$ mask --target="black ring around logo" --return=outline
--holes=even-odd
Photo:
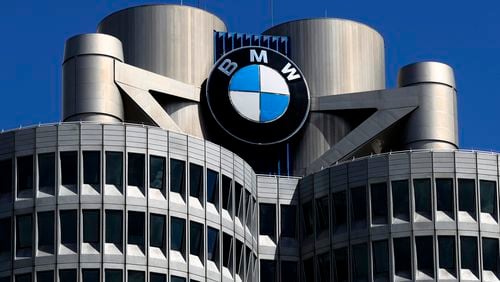
[[[300,130],[308,116],[310,104],[308,86],[302,73],[292,60],[271,49],[262,47],[242,47],[226,54],[215,63],[208,78],[206,92],[209,109],[217,122],[227,133],[240,140],[248,143],[262,145],[276,144],[287,140]],[[252,65],[266,66],[277,72],[286,82],[290,94],[288,105],[283,114],[270,122],[256,122],[244,117],[235,108],[230,98],[229,87],[232,78],[239,70]]]

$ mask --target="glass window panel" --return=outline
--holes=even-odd
[[[217,205],[218,193],[218,180],[219,176],[218,172],[212,171],[214,170],[207,169],[207,202]]]
[[[197,256],[198,256],[201,261],[203,261],[203,225],[199,223],[192,221],[190,223],[190,254]]]
[[[171,282],[186,282],[186,278],[181,277],[172,275],[171,278]]]
[[[218,248],[219,250],[218,241],[218,230],[214,229],[215,228],[208,227],[207,230],[207,259],[212,261],[216,263],[218,262]]]
[[[132,153],[128,153],[128,186],[134,186],[138,187],[142,190],[144,188],[145,176],[145,158],[144,154]]]
[[[38,248],[46,252],[53,253],[54,251],[54,240],[55,236],[54,227],[54,211],[48,211],[46,212],[38,212],[38,223],[37,221],[38,228]]]
[[[260,235],[265,235],[269,236],[274,240],[275,236],[276,210],[276,205],[272,204],[262,203],[260,205]]]
[[[123,152],[118,152],[106,151],[106,184],[113,185],[117,187],[121,192],[123,185]]]
[[[373,241],[373,271],[374,279],[378,281],[389,281],[389,257],[388,240],[384,240],[380,241]]]
[[[17,182],[19,192],[33,189],[33,178],[34,174],[33,169],[33,157],[31,154],[30,156],[26,156],[20,157],[17,158],[17,170],[18,178],[17,177],[18,184]]]
[[[11,282],[10,276],[2,276],[4,277],[0,277],[0,282]]]
[[[67,151],[60,153],[60,158],[61,164],[60,162],[61,172],[61,185],[76,185],[78,177],[78,156],[76,151]]]
[[[237,239],[236,240],[236,255],[235,253],[236,259],[236,265],[235,263],[236,270],[236,274],[240,276],[241,279],[243,276],[244,271],[243,268],[243,243]]]
[[[31,273],[26,273],[24,274],[16,274],[15,277],[15,281],[18,282],[30,282],[32,281],[32,277]]]
[[[296,238],[296,225],[297,219],[296,206],[294,205],[281,205],[281,237]]]
[[[145,214],[142,212],[128,211],[128,244],[132,244],[137,245],[144,248],[145,242]]]
[[[100,152],[98,151],[84,151],[83,154],[83,162],[84,184],[95,185],[99,185],[100,183]]]
[[[177,251],[182,252],[180,253],[184,254],[185,244],[184,245],[185,239],[185,220],[180,218],[175,217],[171,217],[171,249]]]
[[[335,280],[333,281],[343,282],[347,282],[348,280],[348,271],[349,267],[348,262],[347,248],[342,248],[334,250],[334,258]]]
[[[334,233],[339,232],[346,232],[347,230],[347,206],[346,191],[341,191],[343,192],[337,192],[332,194],[333,202],[333,231]]]
[[[225,233],[223,233],[223,266],[232,270],[232,253],[233,243],[232,236],[229,235]]]
[[[428,218],[428,219],[432,219],[432,207],[431,188],[431,184],[430,179],[414,179],[414,183],[415,205],[415,211],[420,214]]]
[[[460,236],[461,258],[461,268],[470,270],[474,274],[478,277],[478,269],[477,238],[468,236]]]
[[[4,218],[0,219],[0,257],[4,257],[10,260],[11,246],[12,237],[11,226],[11,217],[6,217],[8,218]]]
[[[302,205],[302,209],[304,226],[304,233],[305,237],[307,237],[313,235],[314,229],[314,218],[313,207],[312,202],[307,202]]]
[[[77,210],[60,210],[60,219],[61,231],[60,229],[61,237],[61,244],[77,244]]]
[[[150,187],[163,190],[165,186],[166,164],[166,160],[164,157],[154,156],[150,156]]]
[[[166,250],[166,244],[165,246],[166,236],[166,217],[165,215],[155,214],[150,214],[150,244],[152,247],[156,247],[161,249],[162,250]]]
[[[166,274],[159,273],[155,273],[153,272],[151,273],[150,274],[150,282],[166,282]]]
[[[202,202],[203,200],[203,167],[199,165],[191,163],[190,164],[190,196],[197,198]]]
[[[330,253],[328,252],[323,254],[319,254],[317,257],[317,268],[318,278],[320,282],[327,282],[331,281],[330,276]]]
[[[100,280],[99,275],[100,277],[100,270],[98,269],[83,269],[82,272],[82,282],[96,282]]]
[[[328,205],[329,201],[328,196],[325,196],[318,199],[316,199],[316,220],[317,218],[316,226],[316,230],[318,236],[321,232],[328,231],[329,227],[329,216]]]
[[[458,179],[458,185],[459,195],[458,193],[459,201],[459,210],[467,212],[474,218],[476,218],[476,207],[475,200],[476,202],[475,193],[475,179]]]
[[[497,210],[496,206],[497,206],[496,186],[496,182],[492,181],[480,180],[480,196],[481,208],[481,212],[490,214],[493,218],[497,218]]]
[[[98,245],[100,241],[100,210],[83,210],[83,242],[93,244]]]
[[[498,275],[498,266],[499,260],[498,262],[499,254],[499,246],[498,239],[494,238],[483,238],[482,240],[483,268],[484,270],[491,271],[495,274]]]
[[[352,214],[351,221],[351,229],[361,229],[366,228],[367,222],[367,210],[366,191],[365,187],[357,187],[351,189],[351,210]]]
[[[276,261],[272,260],[262,260],[261,258],[260,263],[260,281],[263,282],[275,282],[276,280]]]
[[[106,243],[112,243],[121,246],[123,239],[123,212],[120,210],[106,210]]]
[[[32,244],[32,214],[22,215],[17,216],[16,246],[18,251],[22,251],[31,252]]]
[[[53,270],[50,270],[46,271],[38,271],[36,274],[36,281],[39,282],[54,282],[54,272]]]
[[[170,184],[170,191],[178,193],[184,196],[185,192],[185,162],[180,160],[172,159],[170,161],[171,168],[170,166],[170,177],[171,175]]]
[[[281,264],[281,281],[288,282],[294,281],[298,281],[298,263],[294,261],[282,261]]]
[[[123,274],[122,270],[118,269],[106,269],[105,272],[105,282],[123,282]]]
[[[454,274],[456,269],[455,264],[456,260],[455,241],[455,236],[438,236],[439,262],[439,268],[445,269]]]
[[[454,202],[453,183],[453,179],[449,178],[437,178],[436,180],[437,210],[440,211],[446,212],[450,217],[454,218],[454,207],[453,200]]]
[[[222,198],[223,202],[222,204],[222,208],[230,212],[231,214],[232,210],[232,203],[231,190],[232,184],[231,186],[232,180],[228,177],[224,175],[222,177]]]
[[[354,245],[352,248],[353,256],[353,281],[368,281],[368,251],[367,246],[364,242],[363,244]]]
[[[394,257],[395,271],[396,275],[410,279],[411,279],[412,275],[411,264],[412,264],[411,245],[409,236],[402,238],[395,238],[393,242],[394,242]]]
[[[45,153],[38,155],[38,168],[39,190],[49,193],[54,195],[55,187],[55,153]]]
[[[145,273],[141,271],[135,271],[129,270],[127,273],[128,278],[127,281],[130,282],[145,282]]]
[[[434,277],[434,265],[433,236],[416,236],[415,238],[417,257],[417,269],[422,272],[423,272],[432,277]]]
[[[379,183],[371,184],[371,200],[372,222],[374,224],[387,224],[388,220],[387,191],[387,186],[386,182],[382,182],[384,183]]]
[[[76,282],[77,280],[77,274],[76,269],[62,269],[60,270],[59,271],[59,282]]]
[[[243,199],[242,194],[243,188],[241,184],[235,181],[235,209],[236,207],[235,215],[239,218],[242,223],[243,221],[243,207],[244,207],[243,203]]]
[[[11,193],[12,193],[13,180],[12,177],[12,161],[13,160],[9,159],[8,160],[4,160],[0,161],[0,198]]]
[[[246,226],[250,228],[252,219],[251,217],[252,211],[252,204],[251,199],[250,192],[245,189],[244,192],[245,190],[244,196],[245,194],[245,198],[246,212],[245,214],[246,218]]]
[[[313,258],[309,258],[309,259],[304,260],[303,264],[304,274],[304,281],[309,282],[313,282],[314,280],[314,267]]]
[[[408,180],[400,180],[391,182],[392,190],[393,216],[393,217],[405,221],[409,221],[409,187]]]

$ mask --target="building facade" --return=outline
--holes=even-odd
[[[500,159],[496,153],[459,150],[455,78],[451,67],[437,62],[417,62],[400,68],[397,88],[385,89],[384,38],[365,24],[339,19],[306,19],[279,24],[258,35],[228,32],[223,20],[198,8],[174,5],[149,5],[130,8],[111,14],[98,24],[97,33],[78,35],[67,40],[63,57],[62,122],[0,132],[0,281],[130,281],[308,281],[500,281],[498,191]]]

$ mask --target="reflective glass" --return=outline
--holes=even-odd
[[[16,248],[18,251],[23,250],[30,251],[32,247],[32,217],[31,213],[26,215],[18,215],[16,225],[17,225],[16,236]]]
[[[314,280],[314,267],[313,258],[309,258],[303,261],[304,278],[304,281],[309,282],[313,282]]]
[[[298,270],[298,263],[294,261],[281,261],[281,281],[285,282],[298,281],[298,276],[297,278]]]
[[[55,153],[46,153],[38,155],[38,180],[39,190],[43,191],[50,194],[54,195],[55,187]]]
[[[223,266],[232,270],[232,253],[233,243],[232,236],[229,235],[223,232]]]
[[[15,282],[30,282],[32,281],[32,277],[31,273],[27,273],[23,274],[16,274],[15,277]]]
[[[42,251],[53,253],[54,251],[54,212],[52,211],[48,211],[46,212],[39,212],[37,220],[38,230],[38,248],[44,250]]]
[[[373,241],[373,271],[374,279],[380,281],[389,281],[389,257],[388,240],[383,240],[381,241]]]
[[[171,278],[171,282],[186,282],[186,278],[181,277],[172,275]]]
[[[372,224],[387,224],[388,220],[387,191],[387,186],[386,182],[371,184],[371,200]]]
[[[203,225],[199,223],[192,221],[190,223],[190,254],[197,256],[198,256],[201,261],[203,261]]]
[[[13,182],[12,175],[12,161],[13,160],[9,159],[8,160],[4,160],[0,161],[0,198],[5,195],[12,193],[12,186]]]
[[[415,211],[421,215],[422,215],[429,219],[432,219],[432,208],[431,187],[431,183],[430,179],[425,178],[425,179],[413,179],[414,186],[415,206]]]
[[[352,214],[351,219],[351,229],[359,229],[366,228],[367,222],[367,208],[366,191],[365,187],[357,187],[351,189],[351,210]]]
[[[243,277],[244,270],[243,269],[243,243],[237,239],[236,240],[236,254],[235,252],[236,259],[235,268],[236,266],[236,270],[235,272],[241,277],[239,278]]]
[[[144,154],[132,153],[128,153],[128,186],[134,186],[139,187],[143,191],[145,180],[145,158]]]
[[[98,245],[100,241],[100,210],[83,210],[83,243],[89,243]]]
[[[323,254],[319,254],[317,257],[317,265],[318,269],[317,270],[318,278],[320,282],[326,282],[331,281],[330,276],[330,253],[328,252]]]
[[[409,221],[409,187],[408,180],[399,180],[397,181],[391,181],[392,191],[393,217],[405,221]]]
[[[415,238],[417,258],[417,269],[420,271],[425,273],[431,277],[434,277],[434,261],[433,240],[433,236],[416,236]]]
[[[261,203],[260,206],[260,235],[265,235],[269,236],[273,239],[275,238],[276,206],[273,204]]]
[[[353,245],[352,249],[353,255],[353,281],[368,281],[368,251],[367,246],[364,242],[363,244]]]
[[[60,158],[61,164],[60,162],[61,176],[61,185],[76,185],[78,177],[78,155],[76,151],[67,151],[60,153]]]
[[[12,234],[11,229],[11,217],[6,217],[8,218],[4,218],[0,219],[0,256],[5,256],[10,258],[11,248],[11,243],[12,239],[11,238]]]
[[[328,205],[329,201],[328,196],[325,196],[318,199],[316,199],[316,232],[318,236],[321,232],[328,231],[329,227],[329,214]]]
[[[123,152],[118,152],[106,151],[106,184],[113,185],[117,187],[121,192],[123,185]]]
[[[499,260],[498,262],[499,254],[499,246],[498,239],[494,238],[482,238],[483,264],[483,269],[486,270],[491,271],[497,275],[499,274],[498,271],[498,266]]]
[[[477,238],[468,236],[460,236],[461,258],[461,268],[470,270],[474,274],[478,277],[478,269]]]
[[[62,269],[60,270],[59,271],[59,282],[76,282],[77,280],[77,274],[76,269]]]
[[[410,279],[411,279],[412,275],[411,265],[412,263],[410,237],[404,237],[402,238],[394,238],[394,255],[395,271],[396,275]]]
[[[459,191],[458,195],[459,201],[459,210],[467,212],[474,218],[476,218],[476,207],[475,200],[476,202],[475,193],[475,179],[458,179],[458,189]]]
[[[17,180],[18,190],[19,192],[27,190],[33,189],[33,178],[34,174],[33,169],[33,157],[31,154],[30,156],[26,156],[20,157],[17,158],[17,172],[18,176]]]
[[[141,271],[135,271],[129,270],[127,273],[128,278],[127,281],[130,282],[145,282],[145,273]]]
[[[219,174],[213,170],[207,169],[207,202],[217,205],[218,191],[218,178]]]
[[[84,184],[95,185],[100,185],[100,151],[83,151],[83,162]]]
[[[296,225],[297,219],[296,206],[294,205],[281,205],[281,232],[280,237],[296,238]]]
[[[197,198],[202,202],[203,196],[203,167],[199,165],[191,163],[190,164],[190,196]]]
[[[163,190],[165,186],[166,163],[166,159],[163,157],[154,156],[150,156],[150,187]]]
[[[343,192],[337,192],[332,194],[333,200],[333,231],[334,233],[339,232],[346,232],[347,230],[347,206],[346,191],[341,191]]]
[[[218,242],[218,230],[214,229],[215,228],[208,227],[207,230],[207,259],[217,263],[218,255],[218,247],[219,249]]]
[[[436,180],[437,210],[445,212],[454,219],[453,210],[454,212],[454,206],[453,179],[449,178],[437,178]]]
[[[61,238],[61,244],[77,244],[77,229],[78,227],[77,222],[77,210],[60,210],[60,222],[61,228],[60,232]]]
[[[349,267],[348,262],[347,248],[342,248],[334,250],[334,258],[335,276],[335,280],[333,281],[343,282],[347,282],[348,280],[348,271]]]
[[[184,196],[185,192],[185,176],[186,178],[185,171],[185,162],[180,160],[172,159],[170,159],[170,191],[173,192],[178,193]]]
[[[160,248],[161,250],[165,250],[166,226],[166,217],[165,215],[155,214],[150,214],[150,246]]]
[[[166,274],[159,273],[155,273],[151,272],[150,275],[150,282],[166,282]]]
[[[455,242],[455,236],[438,236],[439,262],[439,268],[446,269],[454,275],[456,269],[455,264],[456,259]]]
[[[82,269],[82,282],[97,282],[101,279],[99,277],[100,275],[100,270],[98,269]]]
[[[260,281],[263,282],[272,282],[276,281],[276,261],[272,260],[262,260],[261,258],[260,263]]]
[[[120,210],[106,210],[106,243],[112,243],[121,246],[123,238],[123,212]]]
[[[232,210],[232,201],[231,192],[232,182],[231,178],[228,177],[224,175],[222,177],[222,198],[223,202],[222,204],[222,208],[230,212],[231,214]]]
[[[106,269],[105,272],[105,282],[123,282],[123,274],[122,270],[118,269]]]
[[[171,217],[171,249],[177,251],[182,252],[180,253],[184,254],[185,231],[185,220],[180,218],[175,217]]]
[[[243,221],[243,212],[244,208],[243,201],[243,192],[242,194],[243,189],[242,185],[239,183],[235,181],[235,215],[239,218],[242,223]]]
[[[312,202],[307,202],[302,205],[303,220],[304,226],[304,233],[305,237],[307,237],[313,235],[314,229],[314,216]]]
[[[481,212],[490,214],[493,218],[497,219],[497,214],[496,210],[497,202],[496,197],[497,199],[496,192],[496,182],[492,181],[480,180],[480,196],[481,208]]]
[[[137,245],[144,248],[145,242],[145,216],[143,212],[128,211],[128,244],[132,244]]]
[[[38,271],[36,274],[36,282],[54,282],[54,272],[53,270],[49,270],[47,271]]]

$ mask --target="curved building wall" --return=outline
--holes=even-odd
[[[306,78],[310,92],[311,98],[330,95],[384,89],[385,81],[384,41],[380,34],[366,25],[352,21],[339,19],[307,19],[284,23],[268,29],[263,34],[288,36],[291,48],[290,57],[299,67]],[[349,132],[354,125],[349,123],[349,119],[336,114],[311,112],[310,117],[294,149],[294,174],[301,175],[309,164],[324,153]]]
[[[125,124],[61,123],[11,131],[0,134],[0,280],[15,276],[17,281],[25,281],[53,277],[60,279],[78,277],[78,281],[113,281],[118,277],[128,277],[126,281],[168,281],[152,279],[169,279],[173,281],[234,281],[253,280],[257,255],[256,194],[255,174],[245,161],[222,147],[193,137],[169,132],[153,127]]]

